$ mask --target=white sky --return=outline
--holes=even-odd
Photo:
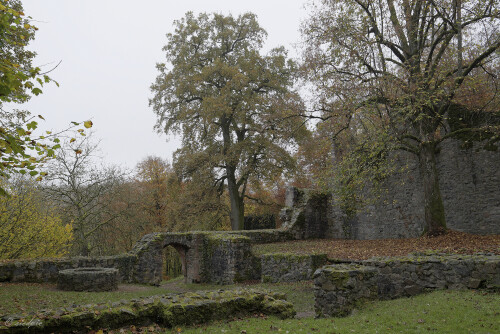
[[[257,13],[260,25],[269,33],[265,50],[284,44],[292,56],[296,54],[293,50],[300,37],[298,30],[301,22],[305,17],[304,0],[254,0],[250,1],[202,0],[145,0],[141,1],[121,0],[23,0],[25,15],[33,17],[39,30],[30,48],[39,54],[34,64],[38,66],[51,63],[41,69],[48,70],[62,60],[62,64],[49,75],[60,84],[59,88],[52,84],[45,87],[43,94],[36,97],[22,107],[36,115],[40,114],[45,117],[44,128],[53,129],[63,129],[72,121],[93,120],[96,139],[101,140],[100,147],[106,163],[132,168],[142,159],[149,155],[155,155],[171,160],[172,154],[179,146],[179,140],[158,135],[153,129],[156,120],[153,111],[148,105],[148,99],[151,95],[149,87],[157,75],[155,64],[163,61],[164,55],[161,49],[166,42],[166,33],[173,31],[172,21],[182,18],[187,11],[200,12],[216,12],[237,15],[249,11]]]

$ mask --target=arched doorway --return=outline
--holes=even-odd
[[[183,276],[186,282],[187,274],[186,254],[189,248],[184,245],[174,243],[170,243],[165,246],[163,250],[163,257],[162,280],[169,280],[177,278]]]

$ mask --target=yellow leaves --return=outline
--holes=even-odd
[[[68,251],[69,244],[72,239],[72,225],[63,225],[60,217],[55,214],[40,197],[32,184],[24,184],[20,189],[14,190],[9,198],[4,197],[0,197],[0,237],[2,241],[0,244],[0,259],[23,258],[54,257],[60,257],[66,255]]]
[[[84,123],[84,127],[87,128],[87,129],[92,127],[93,126],[93,122],[89,120],[90,121],[85,121]]]
[[[72,143],[76,141],[76,139],[75,138],[71,138],[69,142]]]
[[[75,149],[74,152],[78,155],[83,153],[82,150],[78,149]]]

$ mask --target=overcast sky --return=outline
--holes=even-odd
[[[257,14],[260,25],[269,33],[265,50],[281,45],[285,46],[293,57],[294,44],[298,42],[300,21],[305,18],[304,0],[254,0],[250,1],[222,0],[146,0],[140,1],[120,0],[22,0],[26,15],[33,17],[39,30],[30,47],[39,54],[34,64],[47,70],[62,62],[50,75],[61,86],[50,85],[45,88],[43,94],[34,98],[24,107],[35,115],[40,114],[46,118],[44,128],[62,129],[72,121],[93,120],[95,137],[101,140],[101,152],[107,163],[132,168],[142,159],[149,155],[155,155],[171,160],[172,154],[179,146],[179,140],[158,135],[153,129],[156,120],[153,111],[148,105],[148,99],[151,95],[149,87],[157,75],[155,64],[163,61],[164,55],[161,49],[166,42],[166,33],[173,32],[173,21],[182,18],[187,11],[199,12],[216,12],[237,15],[249,11]]]

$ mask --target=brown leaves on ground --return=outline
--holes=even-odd
[[[425,236],[417,238],[399,239],[361,240],[322,239],[293,241],[282,243],[259,245],[254,246],[255,252],[261,254],[266,253],[281,252],[303,254],[318,253],[316,254],[326,253],[330,259],[342,259],[361,260],[370,258],[376,256],[404,256],[416,252],[435,251],[447,253],[469,254],[480,253],[487,253],[500,254],[500,235],[477,235],[450,230],[446,234],[435,237],[429,237]]]

